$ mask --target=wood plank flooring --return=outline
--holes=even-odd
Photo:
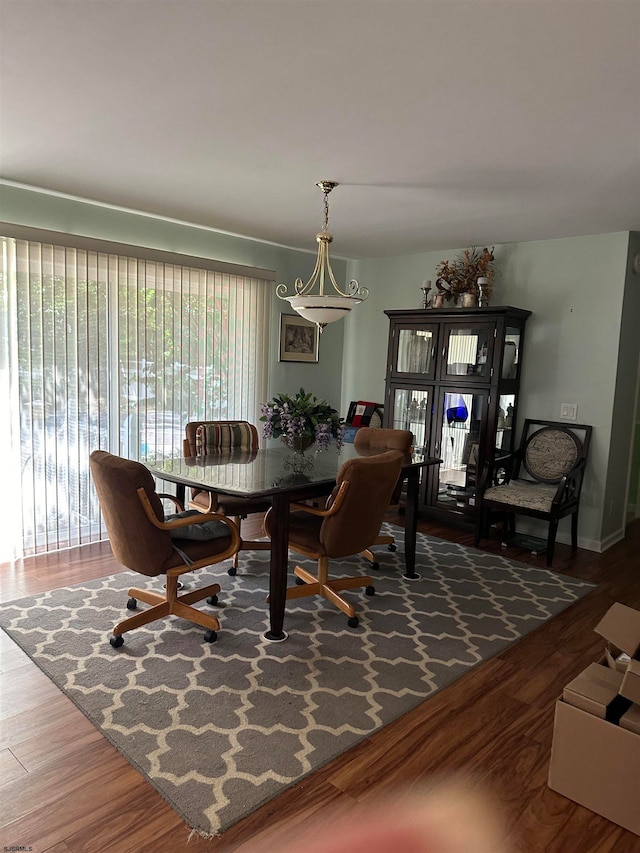
[[[640,609],[640,523],[630,526],[625,540],[601,555],[580,550],[574,557],[568,547],[559,545],[554,570],[598,584],[594,591],[555,618],[266,805],[215,839],[191,838],[182,820],[5,634],[0,630],[0,845],[22,847],[37,853],[130,853],[170,851],[201,853],[249,849],[272,852],[277,834],[302,827],[312,817],[342,815],[355,804],[415,787],[443,772],[461,771],[492,793],[511,830],[514,851],[524,853],[633,853],[640,850],[640,838],[549,790],[546,785],[555,701],[565,683],[599,655],[603,644],[592,628],[611,603],[617,600]],[[106,542],[0,567],[2,602],[120,571]],[[419,522],[421,531],[472,546],[472,533]],[[517,550],[502,551],[498,543],[490,540],[483,548],[544,568],[544,559]],[[248,521],[243,531],[247,537],[260,532],[259,521]]]

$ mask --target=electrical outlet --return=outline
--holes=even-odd
[[[571,403],[561,403],[560,412],[560,418],[568,420],[577,420],[577,404]]]

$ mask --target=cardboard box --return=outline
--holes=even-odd
[[[629,700],[638,703],[640,690],[640,612],[616,602],[607,612],[594,629],[607,640],[606,655],[597,663],[592,664],[564,688],[562,698],[556,702],[553,739],[548,784],[551,789],[586,807],[630,831],[640,836],[640,705],[629,705]],[[621,651],[630,657],[623,672]]]
[[[629,699],[635,703],[640,703],[640,661],[632,660],[629,664],[625,673],[624,673],[621,686],[619,690],[620,694]]]
[[[559,699],[556,705],[552,751],[548,782],[549,788],[640,836],[640,734],[606,721]]]
[[[613,668],[617,669],[620,672],[625,673],[631,660],[630,656],[626,653],[622,653],[614,659],[613,664]]]
[[[640,655],[640,612],[620,603],[615,603],[607,611],[594,630],[606,639],[609,644],[626,653],[632,658],[638,659]]]
[[[563,701],[595,715],[602,719],[606,718],[608,708],[618,695],[624,678],[623,674],[604,665],[597,663],[592,663],[563,689]]]
[[[626,729],[640,734],[640,704],[633,704],[629,710],[624,714],[622,716],[620,720],[620,726]]]

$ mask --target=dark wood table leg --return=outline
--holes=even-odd
[[[407,471],[407,483],[406,487],[407,499],[405,514],[405,562],[406,570],[403,575],[404,579],[416,580],[422,577],[415,571],[417,532],[419,479],[420,469],[416,468]]]
[[[273,494],[272,503],[272,535],[271,540],[269,599],[270,629],[264,635],[265,639],[274,642],[279,642],[287,639],[287,634],[283,629],[286,599],[288,556],[289,498],[286,494]]]
[[[186,506],[185,501],[186,493],[186,489],[184,484],[178,483],[176,485],[176,498],[184,509]]]

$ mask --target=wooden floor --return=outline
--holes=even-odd
[[[118,853],[148,851],[240,851],[253,838],[252,850],[274,851],[273,833],[301,826],[311,816],[341,813],[356,802],[412,787],[442,771],[464,770],[493,793],[511,829],[516,851],[576,853],[640,851],[640,839],[546,788],[555,699],[565,683],[599,655],[602,645],[592,628],[611,603],[617,600],[640,609],[640,524],[630,526],[626,539],[602,555],[580,550],[574,558],[566,546],[559,546],[554,570],[598,584],[592,593],[494,658],[481,665],[427,701],[231,828],[219,839],[188,838],[189,832],[179,816],[0,630],[0,721],[0,842],[5,850],[14,846],[40,853]],[[119,571],[106,543],[68,552],[29,559],[16,566],[2,566],[1,600],[5,601]],[[423,531],[472,546],[471,533],[419,523]],[[497,542],[488,542],[485,548],[543,567],[543,560],[519,551],[502,552]]]

